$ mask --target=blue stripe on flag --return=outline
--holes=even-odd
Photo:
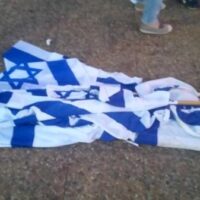
[[[115,106],[124,107],[125,105],[123,93],[123,90],[119,90],[121,91],[115,94],[110,97],[109,98],[109,102],[106,103],[108,103]]]
[[[111,142],[112,141],[117,140],[117,139],[105,131],[104,131],[100,138],[100,140],[107,142]]]
[[[136,92],[135,87],[138,85],[135,83],[131,84],[121,84],[121,88],[124,89],[130,90],[131,91]]]
[[[112,77],[104,78],[98,77],[97,80],[97,82],[100,82],[110,84],[120,84],[121,86],[121,82],[119,82],[113,78]]]
[[[1,92],[0,95],[0,103],[5,103],[5,104],[9,102],[9,101],[12,96],[12,92],[8,92],[10,91],[6,92]]]
[[[75,85],[79,85],[79,83],[78,81],[71,70],[66,61],[67,60],[58,60],[60,61],[55,61],[47,62],[48,66],[57,82],[58,82],[58,85],[68,85],[66,84]]]
[[[145,128],[143,124],[141,122],[139,117],[135,115],[131,112],[112,112],[110,113],[106,113],[107,116],[108,114],[108,116],[116,121],[121,124],[129,130],[133,132],[141,132],[145,130]]]
[[[107,84],[118,84],[120,85],[122,89],[126,89],[128,90],[135,91],[135,88],[137,84],[135,83],[131,83],[127,84],[129,83],[126,84],[118,81],[111,77],[105,78],[98,77],[97,80],[97,82],[99,82]]]
[[[6,58],[11,61],[15,63],[16,64],[26,63],[33,62],[43,61],[44,60],[40,59],[39,58],[29,54],[13,47],[11,48],[6,52],[3,55],[4,58]]]
[[[144,144],[156,146],[157,144],[157,134],[159,126],[159,122],[160,121],[156,120],[155,121],[151,127],[150,128],[140,132],[139,133],[135,141],[135,143],[140,144]]]
[[[64,103],[57,101],[42,101],[44,102],[39,102],[25,107],[23,108],[27,108],[27,109],[33,106],[34,106],[38,108],[43,112],[55,117],[61,118],[64,117],[80,115],[85,114],[89,114],[89,112],[85,110],[69,104]]]
[[[35,126],[27,125],[29,126],[18,126],[14,127],[12,140],[11,141],[11,146],[14,147],[32,147],[34,138],[34,132]]]
[[[141,122],[139,117],[135,115],[131,112],[120,112],[116,113],[116,112],[114,113],[106,113],[107,115],[121,124],[129,130],[133,132],[139,133],[138,134],[138,138],[134,141],[139,144],[145,144],[156,145],[157,143],[157,130],[159,126],[159,122],[156,120],[150,129],[146,129],[144,125]]]
[[[69,126],[69,122],[68,118],[54,118],[56,119],[51,119],[42,121],[43,124],[47,126],[55,126],[55,125],[59,127],[65,127]]]
[[[69,118],[66,118],[62,117],[64,118],[58,118],[47,120],[42,121],[43,124],[45,125],[52,126],[50,125],[55,126],[56,123],[56,126],[63,127],[79,127],[88,125],[92,125],[92,123],[88,121],[80,119],[76,122],[78,123],[72,124],[71,125],[68,119]]]
[[[36,96],[47,96],[47,94],[46,89],[30,89],[26,91],[29,92],[33,95]]]
[[[13,115],[16,115],[20,110],[21,109],[10,108],[9,109]]]
[[[93,123],[86,120],[81,119],[79,120],[78,121],[73,127],[79,127],[88,125],[92,125]]]
[[[37,119],[35,115],[30,115],[25,117],[24,117],[14,120],[15,125],[18,125],[16,126],[21,125],[36,125],[37,123]]]

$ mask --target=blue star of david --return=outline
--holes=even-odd
[[[56,94],[59,95],[59,98],[65,99],[69,97],[72,92],[79,92],[75,90],[70,90],[72,91],[55,91]],[[85,91],[85,99],[97,99],[98,95],[94,93],[96,92],[97,94],[98,90],[94,91],[93,89],[93,91],[83,90],[84,93]]]
[[[65,99],[70,95],[71,91],[70,92],[68,91],[56,91],[55,90],[56,94],[58,94],[60,98]]]
[[[42,70],[38,69],[32,68],[27,65],[28,64],[24,64],[19,66],[17,65],[11,68],[7,71],[3,72],[3,76],[0,80],[0,81],[4,81],[8,82],[13,89],[20,89],[22,87],[23,83],[27,83],[38,84],[38,82],[36,78],[34,77]],[[17,70],[21,70],[27,73],[28,77],[24,78],[12,78],[11,75],[15,73]]]

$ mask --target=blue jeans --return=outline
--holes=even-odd
[[[159,14],[161,10],[161,7],[163,3],[163,0],[138,0],[139,3],[143,3],[144,5],[144,9],[142,19],[141,18],[142,23],[146,24],[150,24],[155,23],[159,21],[158,18]]]

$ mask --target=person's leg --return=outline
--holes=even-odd
[[[143,12],[144,8],[145,0],[131,0],[132,3],[135,4],[135,10],[141,12]],[[166,5],[163,3],[162,2],[161,9],[162,10],[166,8]]]
[[[137,0],[136,4],[135,5],[135,10],[141,12],[144,10],[144,0]]]
[[[133,4],[142,3],[145,1],[143,0],[130,0]]]
[[[144,3],[144,9],[142,19],[141,18],[142,23],[140,27],[140,31],[144,33],[151,34],[157,34],[161,35],[162,34],[166,34],[172,31],[172,26],[167,24],[165,24],[162,26],[161,26],[158,18],[163,4],[163,0],[145,0]]]
[[[142,19],[142,23],[145,24],[154,24],[159,22],[158,17],[159,14],[161,10],[161,5],[162,7],[163,0],[145,0],[144,5],[144,9]]]

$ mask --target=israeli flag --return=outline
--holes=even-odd
[[[173,78],[167,78],[144,82],[138,77],[131,77],[119,72],[110,73],[83,63],[76,58],[68,58],[60,54],[46,51],[23,41],[19,41],[11,48],[2,55],[5,63],[5,70],[0,75],[0,147],[54,147],[76,143],[80,142],[89,143],[99,139],[104,141],[123,140],[136,145],[145,144],[157,146],[200,150],[200,107],[196,106],[181,106],[176,103],[181,100],[188,100],[199,101],[198,92],[190,85]]]

